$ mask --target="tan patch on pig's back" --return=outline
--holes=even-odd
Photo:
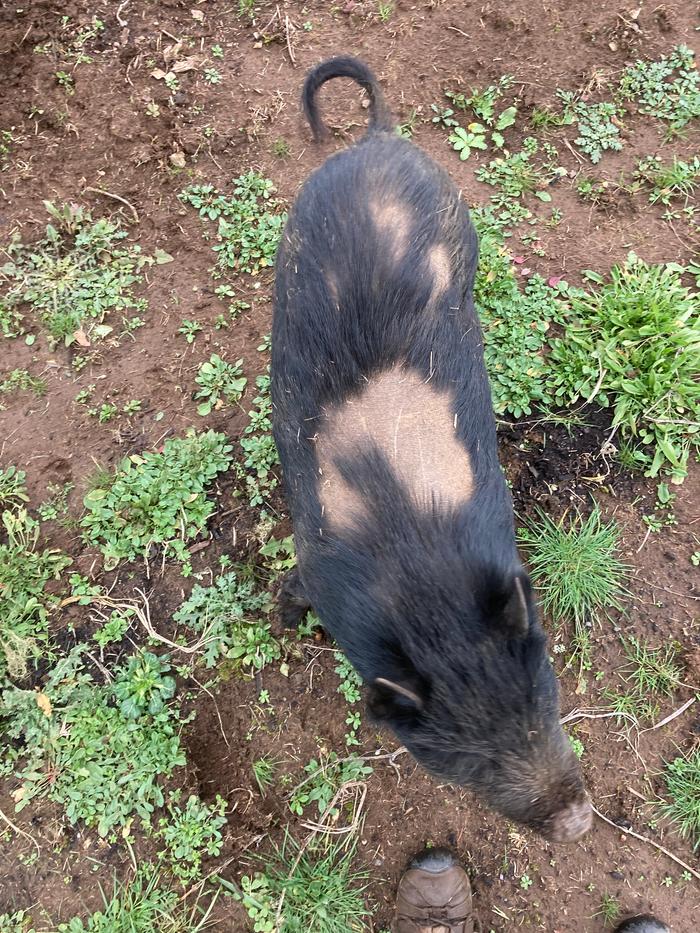
[[[406,206],[395,200],[375,199],[369,203],[370,215],[381,243],[385,244],[394,262],[399,262],[406,253],[410,240],[412,223],[410,210]]]
[[[396,476],[420,509],[452,509],[469,500],[473,487],[473,477],[468,454],[456,436],[456,418],[449,393],[437,391],[417,373],[395,367],[373,377],[361,393],[328,412],[316,439],[319,470],[319,496],[325,518],[334,527],[352,526],[367,510],[361,491],[349,486],[342,478],[335,461],[375,447],[383,453]]]

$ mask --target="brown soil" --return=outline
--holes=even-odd
[[[418,108],[414,140],[449,170],[471,203],[485,202],[491,190],[473,180],[478,157],[461,164],[428,118],[446,86],[483,86],[507,72],[516,75],[524,108],[554,104],[555,89],[584,87],[596,74],[612,76],[637,55],[653,57],[696,38],[693,6],[680,0],[646,6],[634,20],[629,4],[510,0],[472,4],[448,0],[398,0],[387,23],[379,20],[376,2],[259,2],[254,23],[239,15],[237,0],[184,3],[174,0],[117,4],[32,0],[0,9],[1,129],[12,127],[15,140],[0,186],[6,200],[0,219],[0,243],[18,229],[26,239],[38,236],[46,221],[41,199],[87,204],[96,216],[117,214],[146,253],[162,247],[177,260],[148,272],[146,325],[131,338],[103,348],[78,376],[70,367],[71,351],[7,340],[2,347],[2,372],[21,366],[49,380],[47,398],[13,397],[0,415],[1,461],[25,467],[33,503],[43,501],[49,483],[74,482],[70,511],[79,516],[87,478],[97,463],[111,468],[123,455],[156,445],[196,421],[191,398],[197,366],[216,349],[232,360],[244,357],[249,378],[264,369],[267,358],[256,349],[270,329],[270,275],[238,286],[252,307],[230,330],[214,330],[213,321],[225,308],[212,290],[210,249],[196,214],[183,208],[176,194],[197,180],[226,188],[232,177],[253,167],[271,177],[289,202],[310,171],[364,123],[356,89],[341,84],[324,92],[329,121],[339,133],[332,145],[313,147],[296,103],[305,69],[333,53],[354,53],[373,65],[402,121]],[[358,863],[370,871],[368,902],[375,906],[374,930],[387,929],[396,882],[410,854],[427,842],[454,845],[471,873],[479,922],[485,931],[521,928],[562,933],[603,930],[599,906],[605,894],[618,898],[624,912],[653,910],[681,933],[696,929],[700,891],[667,856],[599,820],[581,844],[555,847],[509,826],[456,787],[438,786],[405,755],[378,757],[365,802]],[[576,695],[572,671],[561,672],[562,708],[601,707],[600,688],[618,681],[621,630],[660,645],[676,640],[684,646],[688,684],[700,680],[697,574],[688,558],[698,547],[698,469],[677,492],[676,525],[648,536],[640,517],[654,505],[654,486],[623,472],[599,454],[610,425],[606,417],[590,411],[586,428],[565,429],[531,420],[501,426],[502,451],[520,514],[540,505],[555,515],[595,497],[622,525],[624,557],[634,568],[630,614],[596,630],[594,662],[585,696]],[[178,783],[210,800],[219,792],[229,801],[226,850],[206,868],[238,880],[251,853],[280,837],[286,821],[305,834],[279,794],[259,798],[250,763],[267,753],[284,758],[295,777],[320,747],[343,749],[345,711],[328,642],[308,642],[289,661],[289,677],[269,668],[253,681],[229,680],[212,696],[198,692],[195,721],[184,732],[189,764]],[[7,781],[0,808],[41,845],[38,860],[31,841],[8,832],[1,840],[0,912],[31,906],[38,927],[100,906],[99,882],[109,890],[114,876],[129,877],[129,852],[100,842],[94,832],[66,827],[57,809],[44,803],[15,817]],[[662,763],[697,741],[700,719],[694,706],[667,726],[629,741],[612,718],[582,719],[572,730],[585,744],[583,768],[596,808],[621,827],[631,827],[693,863],[691,847],[654,816]],[[620,198],[598,209],[582,203],[566,183],[554,197],[564,221],[543,235],[544,258],[518,247],[536,270],[578,282],[581,269],[605,270],[632,249],[652,261],[689,259],[690,233],[664,223],[643,196]],[[149,587],[154,621],[163,627],[189,585],[171,565],[147,580],[140,567],[101,575],[97,551],[86,549],[77,534],[51,525],[52,542],[73,554],[76,568],[128,594],[136,584]],[[209,546],[193,556],[195,573],[214,571],[221,552],[243,561],[257,555],[253,516],[233,496],[233,480],[226,477],[217,486],[219,506]],[[186,35],[222,74],[222,84],[209,86],[200,71],[183,74],[172,104],[164,84],[149,75],[162,64],[163,49]],[[599,174],[614,181],[643,154],[662,151],[662,134],[652,120],[632,115],[624,129],[625,151],[604,156]],[[37,54],[34,47],[62,38],[61,16],[83,25],[95,14],[105,22],[105,31],[87,45],[93,63],[69,67],[57,52]],[[72,399],[88,383],[96,383],[96,404],[143,399],[143,411],[119,430],[88,417]],[[216,914],[224,930],[248,930],[248,920],[235,904],[219,902]],[[377,736],[365,723],[360,733],[364,752],[385,755],[397,747],[391,736]],[[214,414],[207,422],[235,439],[244,426],[242,411]],[[60,620],[61,641],[68,647],[84,621],[76,610]],[[204,326],[192,348],[176,332],[185,317]],[[672,146],[679,155],[699,149],[696,129]],[[565,167],[598,173],[568,149],[561,147]],[[76,92],[68,97],[54,76],[61,69],[73,72]],[[682,691],[662,703],[664,718],[693,694]],[[112,198],[86,189],[98,188],[128,200],[139,218]],[[256,698],[264,685],[275,712],[262,710]],[[150,858],[154,845],[140,839],[135,857]],[[272,153],[279,138],[290,144],[287,159]],[[208,50],[218,42],[225,58],[213,61]],[[171,163],[172,153],[183,153],[185,169]],[[157,117],[145,112],[149,100],[160,105]]]

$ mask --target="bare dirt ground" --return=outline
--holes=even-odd
[[[40,235],[47,220],[41,200],[81,203],[98,216],[117,216],[147,254],[164,248],[176,261],[150,269],[142,293],[149,303],[144,326],[130,339],[104,345],[80,374],[70,368],[73,349],[5,340],[0,348],[2,371],[23,367],[43,374],[49,385],[45,399],[12,398],[0,416],[0,461],[25,468],[32,501],[41,502],[49,484],[71,482],[70,510],[79,516],[87,477],[96,466],[113,467],[124,455],[157,446],[197,421],[191,399],[197,367],[213,352],[244,361],[249,379],[265,370],[267,355],[257,349],[270,328],[272,273],[238,280],[237,293],[252,305],[227,331],[212,326],[223,308],[209,274],[213,256],[197,216],[176,198],[186,184],[209,183],[225,190],[233,177],[252,168],[269,177],[289,204],[312,169],[361,130],[365,117],[356,89],[341,83],[323,94],[328,117],[338,136],[316,147],[300,117],[297,99],[305,69],[331,54],[354,53],[373,66],[400,121],[418,111],[412,138],[451,173],[469,203],[484,203],[490,192],[473,177],[480,156],[462,164],[430,121],[432,103],[444,104],[444,87],[492,84],[503,73],[515,74],[524,109],[553,104],[556,88],[581,88],[597,75],[614,75],[636,56],[655,57],[697,37],[695,6],[678,0],[646,5],[632,18],[632,4],[566,2],[397,2],[385,23],[371,2],[258,3],[253,18],[239,14],[237,0],[202,2],[53,3],[29,1],[0,9],[1,98],[0,129],[13,127],[12,159],[1,176],[0,244],[18,229],[26,240]],[[662,763],[698,740],[700,717],[695,706],[664,727],[632,738],[611,718],[579,719],[573,732],[584,743],[583,770],[595,805],[615,826],[597,819],[592,832],[575,846],[552,846],[507,824],[456,787],[438,786],[407,757],[377,759],[368,787],[357,859],[372,875],[367,892],[376,932],[388,928],[395,885],[409,855],[427,842],[454,845],[471,874],[477,916],[483,930],[601,931],[604,919],[597,915],[604,894],[617,898],[624,912],[653,910],[681,933],[697,929],[700,891],[665,854],[623,832],[629,827],[697,866],[691,845],[656,817]],[[649,535],[640,517],[653,506],[656,487],[599,457],[610,421],[593,413],[590,428],[567,431],[529,419],[501,426],[501,452],[521,515],[540,504],[555,515],[592,494],[623,527],[623,558],[634,567],[630,612],[597,630],[587,695],[578,695],[572,670],[561,671],[562,711],[600,707],[598,690],[621,664],[620,630],[659,645],[676,640],[683,645],[687,684],[700,681],[697,571],[688,560],[697,547],[700,481],[695,464],[673,505],[678,524]],[[250,854],[295,821],[281,796],[256,792],[250,764],[266,753],[284,757],[291,773],[324,748],[343,749],[345,711],[328,642],[308,642],[289,663],[288,677],[270,666],[254,679],[229,679],[214,696],[194,691],[196,716],[184,733],[189,764],[177,782],[209,801],[220,793],[228,802],[225,849],[207,868],[237,880]],[[95,832],[65,826],[57,807],[41,803],[14,817],[10,780],[0,796],[0,809],[40,842],[38,859],[29,840],[9,833],[0,839],[0,913],[33,905],[54,923],[100,906],[98,881],[107,887],[132,869],[129,851],[100,841]],[[642,198],[622,198],[605,211],[583,203],[568,184],[555,195],[564,220],[544,236],[545,256],[527,258],[538,271],[580,283],[581,269],[607,270],[632,250],[650,261],[687,261],[691,242]],[[141,565],[103,574],[98,554],[74,532],[51,526],[50,541],[72,555],[77,569],[126,593],[137,584],[148,587],[154,621],[163,629],[190,586],[170,564],[147,579]],[[234,479],[221,479],[209,546],[193,555],[194,573],[207,573],[222,552],[247,562],[258,554],[254,517],[234,496]],[[605,155],[599,172],[611,179],[660,146],[659,130],[635,115],[625,128],[626,150]],[[222,74],[216,86],[204,81],[202,64],[182,75],[175,95],[151,74],[163,65],[164,50],[183,37],[192,37],[194,54]],[[88,46],[92,62],[72,67],[73,95],[57,83],[66,24],[88,24],[97,15],[106,27]],[[96,384],[96,403],[144,400],[127,427],[99,423],[72,400],[86,384]],[[246,423],[246,399],[240,408],[212,414],[206,423],[236,440]],[[252,929],[239,905],[220,902],[214,915],[225,931]],[[396,743],[364,723],[360,732],[363,753],[385,755]],[[80,637],[82,618],[75,608],[59,621],[65,645]],[[184,318],[198,321],[204,328],[190,347],[177,332]],[[698,151],[698,130],[673,145],[679,156]],[[664,701],[661,719],[693,695],[686,691]],[[575,152],[562,148],[562,164],[573,173],[582,167]],[[138,841],[135,858],[152,855],[153,842]],[[262,688],[270,692],[271,710],[257,703]],[[225,54],[214,63],[209,50],[216,43]],[[37,55],[35,47],[53,42],[52,52]]]

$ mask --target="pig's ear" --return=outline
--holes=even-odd
[[[525,636],[529,630],[529,613],[528,596],[530,589],[529,582],[524,575],[516,575],[513,579],[510,592],[502,609],[499,614],[499,620],[506,631],[513,636]]]
[[[424,705],[423,698],[414,686],[392,681],[384,678],[377,678],[370,684],[367,702],[370,713],[378,720],[406,720],[414,717],[420,713]]]

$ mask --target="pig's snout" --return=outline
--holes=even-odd
[[[577,840],[592,828],[593,812],[589,799],[583,799],[570,804],[562,810],[553,818],[550,832],[546,834],[550,841],[557,842],[572,842]]]

